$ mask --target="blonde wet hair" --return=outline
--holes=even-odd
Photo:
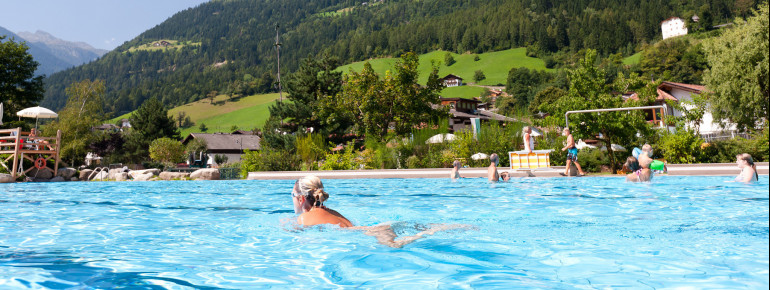
[[[736,155],[737,159],[746,161],[749,166],[754,170],[755,174],[755,176],[757,179],[758,181],[758,173],[752,157],[750,154],[746,153],[744,153]]]
[[[309,175],[298,180],[296,186],[297,184],[297,195],[301,195],[306,197],[311,204],[315,207],[322,207],[324,202],[329,198],[329,194],[325,192],[322,182],[318,177],[313,175]]]

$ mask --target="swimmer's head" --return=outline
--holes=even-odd
[[[653,150],[651,146],[652,145],[646,144],[645,143],[642,147],[642,151],[647,153],[648,157],[652,158],[652,154]]]
[[[642,168],[641,167],[638,162],[637,158],[633,157],[634,156],[629,156],[624,166],[627,170],[633,172],[638,170]]]
[[[499,163],[499,157],[496,153],[494,153],[489,156],[490,162],[494,163],[497,166]]]
[[[736,155],[737,160],[740,161],[745,161],[747,165],[752,166],[754,166],[754,162],[752,157],[750,154],[746,153],[744,153]]]
[[[453,167],[456,168],[460,168],[462,164],[461,163],[459,160],[455,160],[453,163]]]
[[[317,176],[309,175],[296,181],[292,193],[295,209],[295,213],[301,213],[305,205],[312,207],[318,207],[323,206],[323,202],[328,199],[329,195],[325,192],[321,180]]]
[[[508,181],[510,180],[510,176],[508,172],[506,171],[500,173],[500,178],[504,181]]]

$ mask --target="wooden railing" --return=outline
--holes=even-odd
[[[58,166],[61,161],[59,154],[61,142],[61,131],[57,131],[56,137],[46,137],[30,136],[30,132],[23,132],[20,127],[13,129],[0,129],[0,154],[11,154],[5,158],[0,158],[0,164],[11,172],[12,177],[16,179],[18,167],[24,158],[31,161],[36,165],[24,171],[25,174],[34,168],[41,170],[46,169],[52,171],[55,176],[58,172]],[[54,168],[49,168],[49,160]],[[8,165],[9,160],[12,162],[10,168]]]

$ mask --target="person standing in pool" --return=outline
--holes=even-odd
[[[640,165],[638,159],[632,156],[629,156],[624,166],[626,170],[632,172],[627,175],[627,181],[632,182],[639,182],[650,181],[651,177],[651,171],[648,169],[643,169]]]
[[[499,174],[497,168],[497,167],[499,163],[499,157],[496,153],[492,153],[489,158],[490,160],[490,164],[488,168],[488,177],[489,181],[495,182],[499,181]]]
[[[735,177],[735,181],[747,183],[754,182],[758,181],[758,174],[756,169],[756,165],[754,164],[753,159],[751,155],[746,153],[736,155],[736,163],[738,167],[741,171],[739,175]]]
[[[571,163],[574,163],[579,172],[579,176],[584,176],[585,174],[582,169],[579,163],[577,162],[578,158],[578,150],[575,144],[574,138],[569,129],[570,128],[565,128],[562,133],[565,136],[567,136],[566,145],[560,150],[567,151],[566,164],[565,172],[561,175],[565,176],[569,175],[569,170],[571,166]]]
[[[454,180],[454,179],[458,179],[462,177],[459,174],[459,170],[462,165],[460,161],[459,160],[455,160],[453,163],[453,167],[450,173],[450,178]]]
[[[522,136],[524,144],[524,151],[528,154],[532,153],[534,149],[534,139],[531,134],[532,130],[530,126],[525,126],[522,130]]]
[[[342,228],[357,230],[362,230],[367,235],[375,237],[379,243],[392,247],[399,248],[416,240],[435,233],[439,231],[446,230],[470,227],[466,225],[453,225],[433,224],[420,232],[412,236],[402,237],[396,240],[398,237],[393,230],[391,224],[385,224],[373,226],[355,226],[346,218],[338,212],[324,206],[323,202],[329,198],[329,194],[325,192],[321,180],[316,176],[310,175],[297,180],[292,191],[292,197],[295,213],[299,214],[297,221],[298,224],[304,226],[311,226],[327,224],[336,225]]]

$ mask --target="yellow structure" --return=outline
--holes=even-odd
[[[8,156],[0,159],[0,164],[9,171],[13,179],[17,178],[19,166],[25,158],[34,164],[22,172],[26,174],[33,169],[44,170],[49,170],[53,172],[53,176],[57,176],[59,164],[61,162],[59,152],[61,141],[61,131],[57,131],[57,137],[45,137],[29,136],[30,132],[22,132],[20,127],[13,129],[0,129],[0,155],[10,154]],[[11,166],[7,166],[10,160]]]
[[[508,153],[510,162],[510,169],[525,169],[546,168],[550,168],[550,158],[549,154],[554,150],[535,150],[531,153],[524,151],[513,151]]]

